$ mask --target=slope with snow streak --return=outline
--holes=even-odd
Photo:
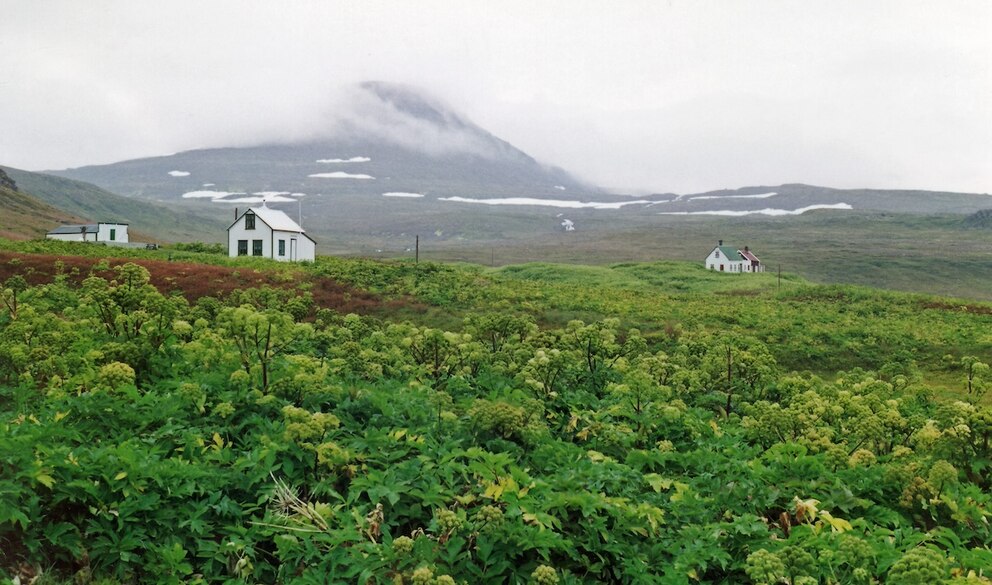
[[[772,192],[768,193],[747,195],[705,195],[688,197],[689,201],[709,200],[718,199],[763,199],[777,195],[777,192]]]
[[[584,202],[569,200],[558,200],[515,197],[505,198],[475,199],[455,196],[438,198],[439,201],[443,201],[492,205],[546,206],[551,207],[578,209],[582,208],[597,209],[619,209],[628,205],[652,203],[646,200],[637,200],[606,203],[602,202]]]
[[[348,173],[340,171],[325,173],[318,173],[307,175],[311,178],[331,178],[354,179],[370,180],[375,178],[367,174],[358,174]]]
[[[795,210],[791,210],[768,208],[757,210],[743,210],[739,211],[729,210],[698,211],[692,212],[658,212],[657,215],[677,215],[681,216],[696,215],[726,216],[733,217],[752,215],[785,216],[789,216],[800,215],[809,211],[825,209],[834,210],[853,210],[852,205],[845,203],[838,203],[836,204],[827,204],[806,206]]]

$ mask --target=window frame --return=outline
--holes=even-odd
[[[237,256],[248,256],[248,239],[239,239],[237,242]]]
[[[264,241],[261,239],[252,239],[252,256],[262,257],[264,254]]]

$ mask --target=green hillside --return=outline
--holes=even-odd
[[[15,182],[8,177],[0,168],[0,238],[17,239],[27,239],[43,236],[51,227],[60,223],[79,221],[79,218],[45,203],[19,190]]]
[[[82,243],[0,242],[0,580],[46,579],[50,583],[212,583],[537,584],[854,583],[987,585],[992,558],[992,304],[809,282],[791,274],[723,275],[689,263],[666,262],[579,266],[544,263],[487,268],[479,265],[318,257],[315,263],[291,265],[175,250],[110,250]]]
[[[20,189],[57,208],[92,221],[112,221],[128,223],[133,230],[164,241],[220,240],[226,227],[218,212],[212,218],[206,209],[195,210],[179,204],[172,204],[168,207],[120,196],[84,182],[6,167],[0,167],[17,183]]]

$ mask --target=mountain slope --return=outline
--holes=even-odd
[[[176,240],[194,240],[198,239],[221,240],[225,226],[221,218],[214,218],[203,210],[187,205],[176,205],[164,206],[120,196],[84,182],[6,167],[0,167],[17,183],[21,191],[30,193],[39,200],[66,212],[75,222],[84,217],[91,221],[117,221],[130,224],[132,231],[150,235],[153,239]],[[54,226],[48,225],[46,231]]]
[[[57,171],[52,174],[87,181],[123,195],[165,200],[178,199],[185,193],[208,189],[220,192],[249,193],[272,191],[378,196],[387,192],[406,192],[442,196],[559,196],[563,190],[580,193],[595,191],[561,169],[546,166],[466,119],[440,102],[406,86],[368,81],[355,88],[349,101],[319,133],[324,136],[292,143],[270,144],[241,148],[219,148],[187,151],[172,155]]]
[[[604,193],[563,171],[542,164],[434,98],[410,87],[380,82],[359,84],[320,129],[298,141],[254,146],[192,150],[172,155],[57,171],[53,174],[90,182],[133,199],[166,203],[177,212],[214,220],[214,233],[200,238],[217,241],[223,237],[222,226],[238,207],[266,202],[302,219],[305,229],[317,239],[320,253],[376,253],[382,249],[405,250],[417,234],[427,240],[490,244],[536,242],[564,231],[618,233],[640,226],[660,227],[666,218],[700,214],[734,218],[745,216],[793,216],[812,212],[864,217],[874,213],[967,214],[989,207],[991,199],[986,195],[900,190],[843,190],[799,184],[752,187],[686,195],[660,194],[640,198]],[[173,239],[190,239],[189,234],[176,233]]]
[[[15,182],[0,168],[0,237],[10,239],[27,239],[41,237],[51,228],[59,223],[80,222],[80,218],[43,202],[28,194],[20,191]]]
[[[714,214],[721,213],[727,216],[754,214],[765,210],[795,211],[807,208],[811,211],[831,208],[858,211],[929,214],[940,214],[944,213],[967,214],[988,207],[992,201],[992,197],[982,194],[912,190],[840,189],[801,184],[785,184],[777,186],[761,186],[722,190],[686,195],[656,195],[647,197],[656,203],[650,209],[659,213],[694,215]],[[776,215],[775,211],[763,215]],[[778,215],[788,215],[779,211]]]

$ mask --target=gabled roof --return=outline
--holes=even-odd
[[[256,215],[259,218],[274,230],[285,231],[289,231],[303,233],[303,228],[283,211],[262,206],[262,207],[251,209]]]
[[[306,234],[304,229],[287,215],[286,213],[280,210],[270,208],[264,206],[258,207],[250,208],[238,216],[236,220],[228,227],[228,231],[238,223],[245,214],[252,212],[256,217],[267,225],[274,231],[282,231],[298,233],[316,243],[310,236]]]
[[[305,231],[283,211],[262,206],[248,209],[243,213],[238,216],[234,223],[229,226],[228,230],[240,221],[243,216],[250,211],[273,230],[305,233]]]
[[[55,228],[46,233],[53,235],[78,234],[81,233],[98,233],[98,224],[71,224],[69,225],[63,225]]]
[[[754,262],[761,262],[752,252],[748,250],[743,251],[739,251],[741,255],[747,260]]]

